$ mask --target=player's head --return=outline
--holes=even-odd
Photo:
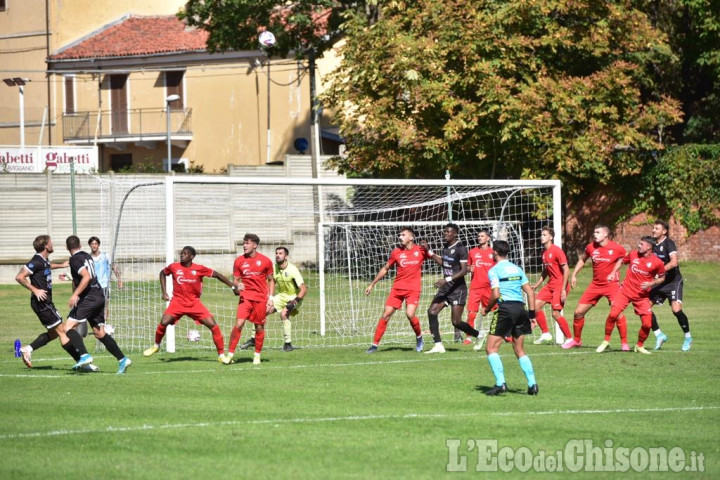
[[[479,245],[484,246],[489,245],[491,240],[491,234],[489,229],[487,228],[482,228],[478,233],[477,239]]]
[[[186,264],[192,262],[196,255],[196,250],[191,246],[184,246],[180,252],[180,264]]]
[[[541,230],[541,243],[542,245],[546,245],[553,242],[553,241],[555,234],[554,229],[549,226],[544,226]]]
[[[458,225],[453,223],[447,223],[443,228],[443,236],[446,242],[450,243],[457,238],[460,230]]]
[[[669,230],[669,226],[667,222],[662,220],[658,219],[654,221],[652,232],[652,237],[656,240],[661,239],[667,235]]]
[[[260,243],[259,237],[255,234],[250,233],[246,233],[243,238],[243,249],[245,254],[253,253],[256,250]]]
[[[610,230],[608,226],[604,224],[597,224],[594,228],[593,237],[594,241],[598,243],[602,243],[606,239],[609,237]]]
[[[503,240],[498,240],[493,243],[493,251],[496,257],[506,258],[510,251],[510,247],[508,242]]]
[[[283,264],[286,261],[289,254],[289,250],[285,247],[284,246],[280,246],[275,249],[275,255],[276,263],[279,265]]]
[[[68,251],[73,251],[79,249],[81,244],[79,237],[75,235],[72,235],[66,238],[66,247]]]
[[[99,250],[100,244],[100,240],[97,236],[93,236],[89,238],[88,243],[89,247],[90,247],[92,252],[95,253]]]
[[[33,247],[36,253],[42,253],[47,249],[48,253],[53,253],[53,247],[50,235],[40,235],[35,238],[33,243]]]
[[[416,232],[410,227],[403,227],[400,231],[399,238],[401,245],[406,246],[415,240],[416,236]]]
[[[655,244],[655,239],[651,236],[642,236],[639,242],[638,247],[638,251],[640,254],[644,254],[648,252],[648,251],[652,252],[653,247]]]

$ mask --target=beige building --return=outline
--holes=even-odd
[[[23,137],[25,145],[98,145],[100,171],[117,170],[127,167],[151,170],[166,169],[169,135],[173,168],[179,165],[201,167],[207,173],[223,171],[228,165],[262,165],[282,162],[287,154],[297,154],[303,138],[311,145],[309,84],[307,62],[290,59],[267,59],[260,50],[211,54],[205,51],[206,33],[185,27],[174,15],[184,4],[183,0],[125,1],[0,0],[0,73],[8,86],[0,85],[0,145],[20,145]],[[320,154],[336,154],[339,138],[324,127]],[[318,80],[329,67],[318,61]]]

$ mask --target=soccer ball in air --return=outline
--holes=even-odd
[[[187,333],[187,337],[188,341],[193,342],[198,342],[200,339],[200,333],[196,330],[189,330]]]
[[[263,31],[259,36],[258,40],[261,46],[264,47],[269,48],[274,46],[276,42],[276,39],[273,33],[268,31]]]
[[[106,324],[104,329],[106,334],[111,336],[114,334],[115,330],[113,325],[110,325]]]

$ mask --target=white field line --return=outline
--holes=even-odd
[[[11,440],[29,438],[43,438],[60,436],[117,433],[127,433],[143,431],[158,431],[174,429],[237,426],[296,424],[312,424],[363,421],[419,419],[434,419],[472,417],[478,417],[478,412],[461,413],[405,414],[371,415],[356,415],[336,417],[311,417],[284,419],[239,420],[232,421],[187,423],[129,426],[110,426],[100,429],[66,430],[57,430],[42,432],[31,432],[12,434],[0,434],[0,440]],[[483,413],[483,417],[495,417],[544,415],[563,416],[571,415],[634,414],[646,414],[650,413],[717,410],[720,406],[697,406],[689,407],[647,408],[574,410],[557,410],[535,411]]]

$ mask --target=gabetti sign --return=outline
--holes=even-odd
[[[34,147],[0,146],[0,172],[17,173],[40,173],[48,170],[57,173],[70,173],[70,164],[74,162],[74,168],[77,173],[90,173],[98,170],[98,151],[96,146],[84,147],[47,146]]]

